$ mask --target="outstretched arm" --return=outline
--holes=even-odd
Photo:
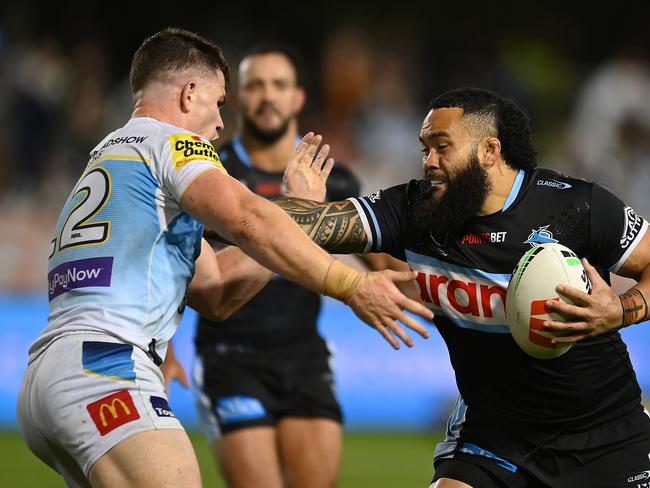
[[[397,349],[400,345],[392,335],[394,333],[410,346],[413,342],[396,323],[396,319],[424,336],[428,336],[427,330],[405,313],[405,309],[428,319],[432,318],[432,313],[421,304],[409,299],[399,292],[394,283],[413,279],[415,274],[388,271],[369,273],[360,273],[336,260],[316,246],[292,221],[280,208],[252,193],[237,181],[217,170],[207,170],[195,179],[187,189],[181,199],[181,207],[187,212],[236,244],[245,252],[265,266],[312,290],[329,295],[347,303],[361,319],[379,331]],[[309,133],[298,147],[297,154],[305,153],[312,160],[320,140]]]

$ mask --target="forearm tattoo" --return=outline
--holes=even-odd
[[[293,219],[315,243],[331,253],[347,254],[354,253],[363,253],[367,244],[367,237],[357,210],[351,201],[345,201],[330,203],[324,203],[294,198],[281,197],[272,200],[278,205],[293,218]]]
[[[623,327],[640,322],[646,319],[648,312],[648,307],[644,295],[637,289],[633,288],[618,297],[620,301],[623,313],[622,322],[621,326]]]

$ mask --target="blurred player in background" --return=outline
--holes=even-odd
[[[266,486],[270,488],[283,486],[285,479],[290,486],[332,487],[336,482],[342,450],[341,409],[334,391],[334,379],[327,345],[318,333],[316,323],[321,303],[317,294],[277,275],[247,306],[219,324],[203,316],[199,319],[195,343],[197,353],[193,376],[198,410],[203,430],[213,448],[217,462],[230,487]],[[240,113],[240,132],[218,150],[220,158],[228,172],[257,194],[269,198],[283,196],[283,173],[300,139],[298,132],[298,115],[305,102],[301,71],[295,53],[282,45],[261,44],[249,49],[239,65],[238,105]],[[326,193],[329,200],[342,200],[359,194],[359,182],[345,167],[335,165],[328,176]],[[187,381],[173,354],[169,354],[162,368],[167,381],[177,378],[183,382]],[[368,264],[374,267],[384,265],[381,259]]]
[[[394,346],[399,346],[392,332],[410,345],[411,340],[394,321],[398,319],[426,336],[426,329],[402,312],[404,307],[430,317],[430,311],[400,294],[393,282],[411,279],[413,274],[392,272],[361,273],[345,265],[318,248],[278,207],[255,195],[225,172],[210,142],[223,126],[219,107],[225,102],[228,68],[221,50],[208,40],[185,30],[169,28],[146,39],[134,54],[130,76],[135,105],[133,116],[124,127],[110,134],[91,152],[89,162],[64,206],[52,240],[48,279],[51,314],[46,328],[32,346],[18,404],[18,424],[30,448],[72,486],[200,487],[200,473],[191,443],[168,405],[160,365],[187,303],[203,313],[221,315],[220,304],[233,311],[230,302],[241,305],[270,278],[270,273],[237,250],[216,256],[202,238],[203,222],[235,243],[263,265],[314,291],[321,291],[345,301]],[[313,161],[320,137],[308,133],[293,155],[293,168],[328,167],[326,145]]]
[[[416,272],[422,300],[436,312],[435,323],[447,345],[461,395],[449,419],[446,440],[436,447],[434,488],[499,487],[645,486],[650,467],[650,418],[641,403],[641,392],[619,329],[646,320],[648,312],[646,298],[650,293],[650,235],[647,221],[601,185],[536,167],[536,154],[531,141],[528,117],[514,102],[480,89],[459,89],[435,97],[419,131],[423,152],[424,179],[382,190],[370,196],[325,204],[291,199],[277,202],[322,246],[331,252],[385,252],[406,260]],[[544,329],[558,333],[551,344],[575,343],[575,347],[556,359],[535,359],[519,349],[510,334],[505,315],[505,289],[518,259],[531,247],[544,242],[559,242],[580,255],[592,285],[591,295],[561,284],[556,290],[576,304],[546,301],[546,309],[569,317],[568,322],[544,321]],[[615,295],[608,283],[610,271],[639,282],[621,295]]]

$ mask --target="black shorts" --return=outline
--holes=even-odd
[[[262,351],[258,348],[250,349],[245,346],[217,347],[222,353],[197,354],[194,367],[193,378],[201,428],[211,442],[230,431],[256,426],[271,426],[284,417],[299,417],[326,418],[342,423],[342,412],[334,391],[334,377],[329,363],[330,355],[325,345],[315,350],[312,344],[306,346],[302,354],[299,343],[285,350]]]
[[[586,430],[573,432],[549,431],[545,437],[540,437],[538,432],[531,436],[526,435],[525,429],[503,430],[493,434],[492,448],[488,448],[489,441],[484,438],[481,444],[475,444],[461,432],[461,441],[449,456],[436,459],[434,481],[444,477],[464,482],[474,487],[487,488],[551,488],[607,487],[650,488],[650,416],[640,408],[621,417]]]

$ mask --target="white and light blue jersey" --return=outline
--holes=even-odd
[[[49,324],[29,350],[34,356],[56,336],[74,331],[98,331],[110,334],[144,349],[154,338],[163,348],[174,333],[181,318],[187,286],[194,273],[195,259],[199,255],[203,225],[183,212],[179,206],[183,192],[204,171],[217,169],[225,172],[211,143],[189,131],[148,118],[133,118],[122,128],[110,134],[91,152],[89,162],[68,198],[59,217],[51,244],[48,271],[48,294],[50,305]]]

